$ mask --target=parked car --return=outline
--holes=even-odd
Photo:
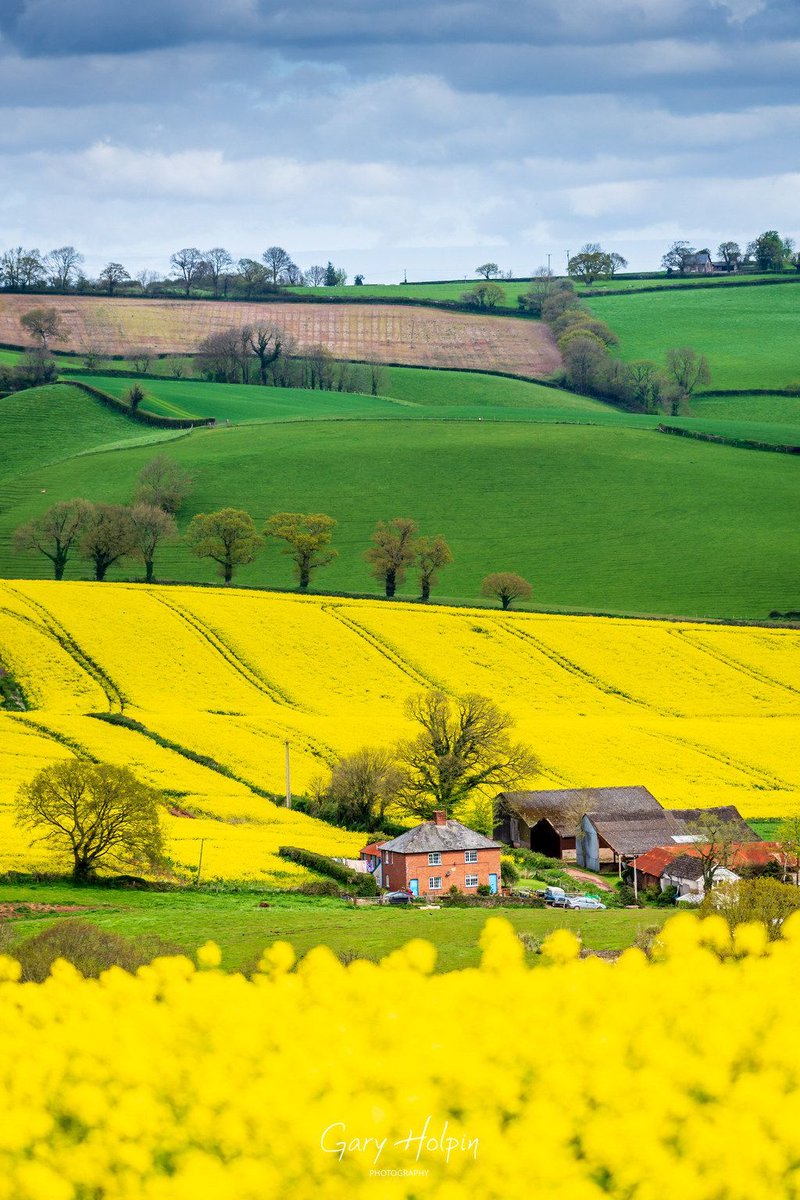
[[[566,898],[566,903],[565,907],[572,909],[593,910],[605,910],[607,906],[594,896],[581,895],[577,896],[570,896]]]
[[[566,900],[566,893],[564,889],[557,886],[549,886],[544,889],[544,898],[546,903],[558,907],[563,907]]]
[[[392,905],[402,905],[409,904],[412,898],[410,893],[402,890],[390,892],[385,893],[382,899],[384,903]]]

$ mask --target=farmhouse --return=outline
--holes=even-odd
[[[441,810],[434,813],[434,820],[412,828],[398,837],[380,845],[381,864],[380,869],[382,886],[392,891],[405,889],[415,896],[435,895],[456,886],[460,892],[475,894],[479,886],[487,885],[494,894],[500,891],[500,844],[484,837],[455,820],[448,820],[445,812]],[[364,853],[375,848],[366,846]]]
[[[662,890],[670,886],[676,887],[679,897],[700,900],[704,893],[702,866],[697,845],[674,844],[656,847],[637,857],[631,865],[635,873],[636,889],[656,886]],[[732,846],[725,866],[719,866],[714,873],[714,883],[736,881],[743,869],[764,869],[775,863],[782,871],[785,867],[785,855],[778,843],[761,841],[750,841]]]
[[[498,822],[494,830],[494,837],[509,845],[532,850],[554,858],[571,858],[577,855],[576,836],[583,816],[589,812],[606,817],[624,817],[640,813],[662,813],[663,809],[656,798],[643,786],[631,787],[569,789],[501,793],[497,798]]]

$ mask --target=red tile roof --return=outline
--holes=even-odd
[[[684,844],[657,846],[636,858],[632,864],[638,871],[659,878],[676,857],[680,855],[698,856],[698,850],[696,846]],[[730,869],[746,866],[763,866],[782,857],[782,850],[776,842],[740,843],[734,846],[728,865]]]
[[[368,857],[370,856],[378,858],[380,857],[380,848],[382,844],[378,843],[371,843],[360,850],[360,857]]]

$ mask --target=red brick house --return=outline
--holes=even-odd
[[[448,820],[445,811],[436,811],[433,821],[424,823],[381,845],[380,883],[389,891],[408,890],[413,895],[432,897],[448,891],[454,886],[466,894],[476,894],[478,886],[485,885],[498,894],[501,887],[500,844],[490,840],[454,820]]]

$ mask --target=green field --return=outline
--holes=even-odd
[[[519,420],[624,422],[630,418],[607,405],[586,397],[525,381],[489,375],[410,368],[386,368],[386,396],[374,397],[346,393],[211,383],[197,381],[139,380],[145,394],[144,409],[161,415],[183,417],[210,417],[229,422],[340,419],[348,417],[378,419]],[[132,377],[77,375],[73,377],[123,399],[131,389]]]
[[[691,346],[707,356],[711,370],[711,387],[715,389],[783,388],[800,379],[800,287],[786,286],[722,288],[610,296],[589,301],[592,310],[620,336],[619,352],[625,360],[648,359],[663,363],[667,347]]]
[[[341,557],[317,579],[325,589],[361,592],[376,590],[362,557],[375,521],[401,515],[415,516],[425,532],[445,534],[456,558],[443,577],[438,598],[477,599],[482,576],[497,569],[516,570],[533,581],[535,605],[678,615],[764,617],[772,610],[798,608],[800,541],[796,460],[788,456],[727,448],[661,435],[648,428],[530,422],[371,420],[359,419],[255,424],[163,434],[132,425],[78,391],[60,385],[0,401],[12,421],[13,440],[3,439],[0,460],[0,575],[46,577],[48,564],[41,556],[17,556],[10,551],[13,528],[58,499],[81,495],[93,500],[128,501],[137,475],[162,438],[170,454],[194,475],[194,489],[184,522],[192,513],[232,505],[250,510],[259,522],[276,510],[325,511],[339,520],[335,541]],[[179,545],[165,548],[159,566],[160,578],[211,582],[214,571]],[[245,585],[290,586],[288,561],[272,548],[236,576]],[[85,563],[68,566],[70,578],[86,574]],[[132,563],[115,577],[137,577]],[[95,452],[75,453],[87,447],[90,429]],[[117,447],[100,453],[103,441]]]
[[[211,937],[223,949],[223,966],[229,969],[253,969],[266,945],[278,939],[289,940],[300,955],[319,944],[329,945],[335,952],[356,952],[362,956],[380,958],[415,937],[425,937],[438,948],[438,969],[449,970],[478,965],[480,955],[478,941],[487,917],[499,914],[509,919],[518,930],[542,938],[555,927],[577,929],[588,947],[595,949],[622,949],[631,944],[640,929],[661,924],[667,915],[664,910],[616,910],[584,912],[527,909],[406,911],[383,906],[355,908],[345,902],[270,893],[268,909],[258,907],[265,894],[242,894],[118,892],[102,888],[73,888],[68,885],[5,885],[0,885],[0,903],[79,904],[92,908],[86,917],[98,925],[126,936],[155,935],[191,953]],[[53,917],[27,916],[13,921],[12,937],[21,941],[52,923]]]

